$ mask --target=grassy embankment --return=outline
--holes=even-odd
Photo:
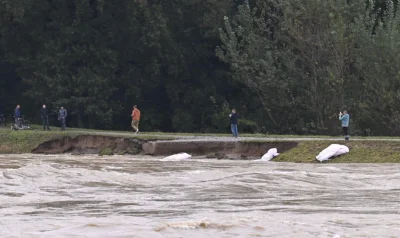
[[[154,140],[159,139],[166,140],[173,139],[165,135],[157,136],[153,134],[144,134],[134,135],[133,133],[125,132],[98,131],[94,130],[89,130],[67,129],[66,131],[62,131],[58,128],[55,128],[51,131],[43,131],[36,128],[41,128],[38,126],[33,126],[34,130],[25,130],[13,131],[8,128],[0,128],[0,153],[5,154],[12,154],[29,153],[38,146],[43,143],[47,141],[64,137],[70,137],[72,138],[81,135],[101,135],[115,137],[132,138],[136,138],[146,140]]]
[[[348,142],[342,141],[300,141],[296,147],[278,156],[274,161],[281,162],[313,163],[311,162],[320,163],[315,158],[321,151],[333,143],[347,145],[350,149],[350,153],[337,157],[328,162],[333,163],[400,163],[400,141],[370,140],[353,140]]]
[[[322,138],[330,139],[333,137],[315,136],[303,136],[307,138],[317,138],[314,140],[298,141],[298,145],[294,148],[279,155],[274,161],[283,162],[290,162],[305,163],[316,162],[315,157],[318,153],[328,146],[333,143],[346,144],[350,149],[350,153],[332,160],[331,162],[338,163],[400,163],[400,138],[378,137],[370,137],[364,140],[366,138],[353,138],[350,142],[340,141],[319,140]],[[143,133],[136,135],[130,132],[101,131],[93,130],[70,129],[64,132],[61,131],[57,128],[50,132],[38,130],[18,131],[14,131],[2,128],[0,131],[0,153],[29,153],[41,143],[66,136],[73,137],[80,135],[100,135],[130,138],[136,138],[146,140],[154,140],[159,139],[166,140],[186,136],[190,137],[195,136],[213,136],[218,137],[231,135],[225,134],[197,134],[179,133],[175,134],[169,133]],[[283,138],[287,139],[294,138],[303,138],[300,136],[283,136],[252,134],[245,134],[241,137],[250,137],[259,138],[260,140],[249,141],[246,143],[257,142],[269,143],[263,140],[263,138],[276,138],[276,142]]]

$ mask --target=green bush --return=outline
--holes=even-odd
[[[109,148],[104,148],[99,152],[99,156],[110,156],[114,154],[113,151],[113,149]]]
[[[259,127],[256,122],[246,119],[239,119],[238,123],[239,123],[238,125],[240,129],[238,129],[242,132],[251,133],[258,133],[259,131]]]

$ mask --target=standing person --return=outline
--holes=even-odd
[[[233,136],[233,137],[237,138],[238,136],[238,119],[236,111],[236,109],[232,109],[232,113],[228,116],[230,116],[231,128],[231,129]]]
[[[3,109],[1,105],[0,106],[0,122],[6,126],[6,121],[5,117],[3,113]]]
[[[137,109],[137,105],[134,105],[133,108],[132,115],[131,113],[132,121],[131,125],[134,130],[135,130],[135,134],[139,133],[139,125],[141,114],[140,110]]]
[[[40,108],[40,113],[43,125],[43,130],[46,130],[46,126],[48,131],[50,131],[49,125],[48,114],[47,110],[46,105],[43,105],[41,109]]]
[[[65,130],[66,126],[66,122],[67,112],[66,108],[65,110],[64,107],[61,107],[61,108],[58,114],[58,120],[61,122],[62,130]]]
[[[17,105],[14,112],[15,122],[16,126],[19,126],[17,127],[22,128],[21,118],[21,114],[20,105]]]
[[[342,123],[343,135],[345,136],[345,140],[349,140],[349,134],[348,130],[350,117],[346,110],[344,110],[342,114],[342,112],[339,113],[339,119]]]

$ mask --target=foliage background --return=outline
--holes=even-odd
[[[141,125],[144,131],[201,132],[229,132],[229,110],[236,107],[240,117],[240,130],[247,132],[291,134],[321,134],[336,135],[340,133],[340,125],[337,119],[338,110],[350,111],[352,134],[367,135],[400,135],[400,18],[397,1],[333,0],[190,0],[44,0],[0,0],[0,110],[10,116],[16,104],[21,104],[24,115],[38,122],[40,105],[46,103],[53,112],[52,123],[56,123],[55,115],[61,104],[69,110],[69,126],[92,128],[125,130],[129,128],[132,104],[138,104],[143,114]]]

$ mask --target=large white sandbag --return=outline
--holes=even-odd
[[[316,156],[316,159],[320,161],[320,162],[328,160],[333,157],[348,153],[349,152],[349,148],[346,146],[337,144],[333,144],[331,145],[322,151],[320,152],[318,156]]]
[[[261,159],[257,160],[254,161],[269,161],[275,157],[279,155],[279,153],[277,153],[277,149],[275,148],[271,148],[273,149],[270,149],[267,153],[263,155]]]
[[[192,157],[192,156],[186,153],[178,153],[180,154],[176,154],[163,158],[162,161],[177,161],[186,160]]]

